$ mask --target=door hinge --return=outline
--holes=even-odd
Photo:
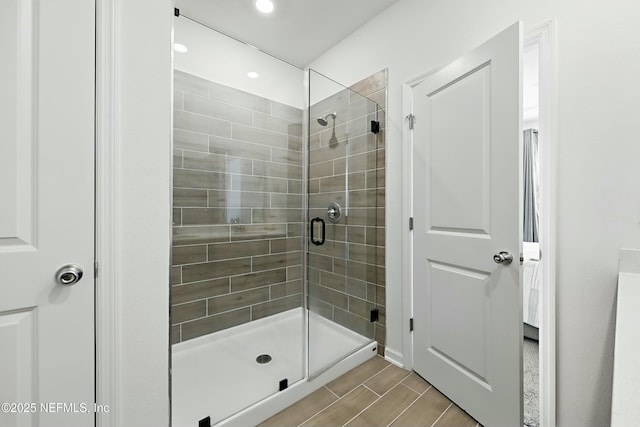
[[[180,17],[180,12],[179,8],[174,8],[174,16],[176,17]]]
[[[375,308],[370,311],[370,322],[375,322],[379,320],[379,309]]]
[[[415,122],[416,120],[415,115],[411,114],[407,115],[406,118],[409,122],[409,129],[412,130],[414,129]]]
[[[414,320],[415,319],[411,318],[409,320],[409,330],[411,333],[414,329]]]
[[[380,130],[380,123],[381,122],[372,120],[371,123],[371,132],[374,134],[378,134]]]
[[[409,219],[409,230],[413,230],[414,228],[414,219],[415,218],[411,217]]]
[[[94,261],[94,278],[98,278],[99,266],[99,265],[98,261]]]

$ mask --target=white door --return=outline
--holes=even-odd
[[[31,426],[53,427],[90,426],[94,424],[94,277],[94,76],[95,6],[93,1],[79,0],[48,1],[26,0],[3,0],[0,16],[0,50],[2,57],[0,68],[0,405],[0,427]],[[54,274],[64,264],[77,264],[85,270],[79,283],[71,285],[57,284]]]
[[[522,28],[519,22],[474,50],[427,77],[413,89],[415,123],[413,139],[414,279],[414,369],[422,376],[486,427],[522,425],[522,382],[521,378],[522,306],[521,279],[519,260],[522,239],[520,191],[521,161],[521,74]],[[495,263],[494,255],[504,251],[513,257],[513,263]]]

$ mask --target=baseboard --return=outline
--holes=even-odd
[[[403,354],[388,347],[386,347],[385,350],[385,356],[384,356],[386,360],[395,365],[402,368],[406,368],[403,362],[404,358]]]

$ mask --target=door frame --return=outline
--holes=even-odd
[[[552,20],[535,27],[525,30],[524,47],[529,47],[537,44],[539,48],[539,76],[540,80],[539,103],[539,132],[545,143],[539,147],[541,202],[541,249],[545,262],[543,273],[543,280],[549,292],[542,292],[541,305],[540,348],[540,425],[544,427],[556,427],[556,315],[555,311],[556,289],[555,277],[556,259],[556,214],[557,126],[557,95],[556,22]],[[413,369],[413,336],[409,328],[410,320],[413,316],[413,234],[409,228],[409,219],[413,214],[412,186],[413,164],[412,154],[413,134],[409,129],[409,117],[413,110],[412,90],[429,76],[438,71],[440,67],[404,81],[402,88],[402,115],[403,119],[402,134],[402,216],[402,270],[403,348],[402,367]]]

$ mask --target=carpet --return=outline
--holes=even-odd
[[[539,349],[537,341],[525,338],[523,349],[523,384],[524,412],[524,427],[539,427]]]

